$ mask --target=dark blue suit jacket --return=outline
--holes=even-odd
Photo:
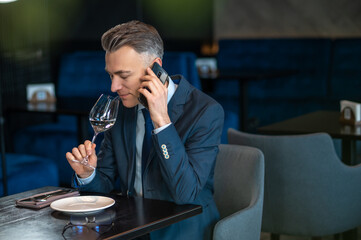
[[[192,86],[181,76],[171,76],[178,86],[168,105],[168,111],[172,124],[168,127],[152,137],[154,147],[151,151],[143,176],[143,193],[145,198],[168,200],[180,204],[190,203],[203,205],[203,213],[160,230],[151,233],[151,239],[168,239],[172,240],[195,239],[210,239],[213,226],[218,219],[219,215],[213,197],[213,179],[215,162],[223,126],[224,115],[223,108],[216,101]],[[102,192],[110,192],[117,188],[124,195],[132,195],[134,191],[135,165],[136,145],[135,147],[137,113],[135,108],[127,108],[120,106],[116,123],[112,129],[105,133],[105,137],[98,155],[98,165],[95,179],[87,185],[80,186],[80,190]],[[120,186],[114,186],[116,179],[120,180]]]

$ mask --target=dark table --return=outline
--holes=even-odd
[[[272,79],[290,76],[299,72],[296,70],[283,70],[261,69],[255,69],[233,70],[222,70],[218,72],[211,74],[200,74],[200,78],[204,87],[204,91],[209,92],[213,92],[213,82],[223,80],[235,80],[239,82],[238,87],[239,85],[239,129],[243,131],[247,131],[247,117],[248,95],[248,88],[247,86],[249,81],[253,81],[265,79]]]
[[[93,228],[81,226],[67,229],[63,235],[68,239],[132,239],[201,213],[203,208],[201,206],[188,204],[184,205],[177,205],[171,202],[158,200],[153,200],[141,198],[131,198],[115,195],[104,195],[112,198],[117,202],[113,206],[100,212],[92,214],[86,216],[88,220],[98,222],[92,226]],[[79,215],[69,215],[53,210],[49,207],[37,210],[15,207],[15,200],[38,193],[49,191],[57,189],[57,187],[46,187],[0,198],[0,239],[9,239],[13,240],[18,239],[64,239],[62,233],[65,226],[70,222],[80,221],[78,219],[85,219],[85,216]]]
[[[333,138],[341,139],[342,143],[342,161],[350,165],[355,164],[356,160],[356,141],[361,139],[361,126],[356,126],[346,125],[339,123],[340,112],[334,111],[317,111],[303,115],[283,121],[262,127],[258,128],[258,132],[265,134],[279,135],[298,134],[307,134],[311,133],[324,132],[329,134]]]
[[[6,108],[6,112],[11,114],[12,112],[25,113],[48,114],[56,116],[61,115],[71,115],[77,117],[78,142],[83,142],[87,139],[91,139],[91,134],[89,134],[89,113],[97,98],[79,97],[71,97],[67,98],[58,98],[56,103],[40,103],[34,104],[26,102],[22,102],[14,103],[10,105]]]

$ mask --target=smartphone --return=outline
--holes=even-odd
[[[157,63],[155,61],[152,67],[152,70],[158,78],[163,84],[166,84],[167,80],[169,83],[169,77],[168,73]],[[141,104],[146,108],[148,109],[148,105],[146,97],[143,95],[141,93],[138,99]]]

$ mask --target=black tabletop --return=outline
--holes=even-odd
[[[331,137],[335,138],[355,140],[361,140],[361,126],[345,125],[339,122],[340,113],[336,111],[318,111],[300,116],[276,123],[262,127],[258,128],[258,132],[265,134],[281,135],[290,134],[306,134],[310,133],[323,132],[328,133]]]
[[[116,201],[113,206],[100,212],[86,215],[69,215],[61,212],[55,211],[48,207],[38,210],[15,207],[15,200],[38,193],[54,190],[57,187],[45,187],[1,198],[0,199],[0,239],[64,239],[62,233],[65,227],[69,223],[77,223],[85,220],[92,223],[86,227],[82,226],[72,227],[68,228],[64,233],[65,239],[111,239],[115,238],[120,239],[131,239],[161,228],[165,227],[171,224],[201,213],[203,207],[196,205],[177,205],[171,202],[158,200],[153,200],[141,198],[131,198],[115,195],[105,195],[112,198]],[[89,195],[89,193],[82,193],[82,195]]]

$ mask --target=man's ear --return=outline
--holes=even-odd
[[[162,59],[158,57],[153,61],[156,62],[161,66],[162,66]]]

